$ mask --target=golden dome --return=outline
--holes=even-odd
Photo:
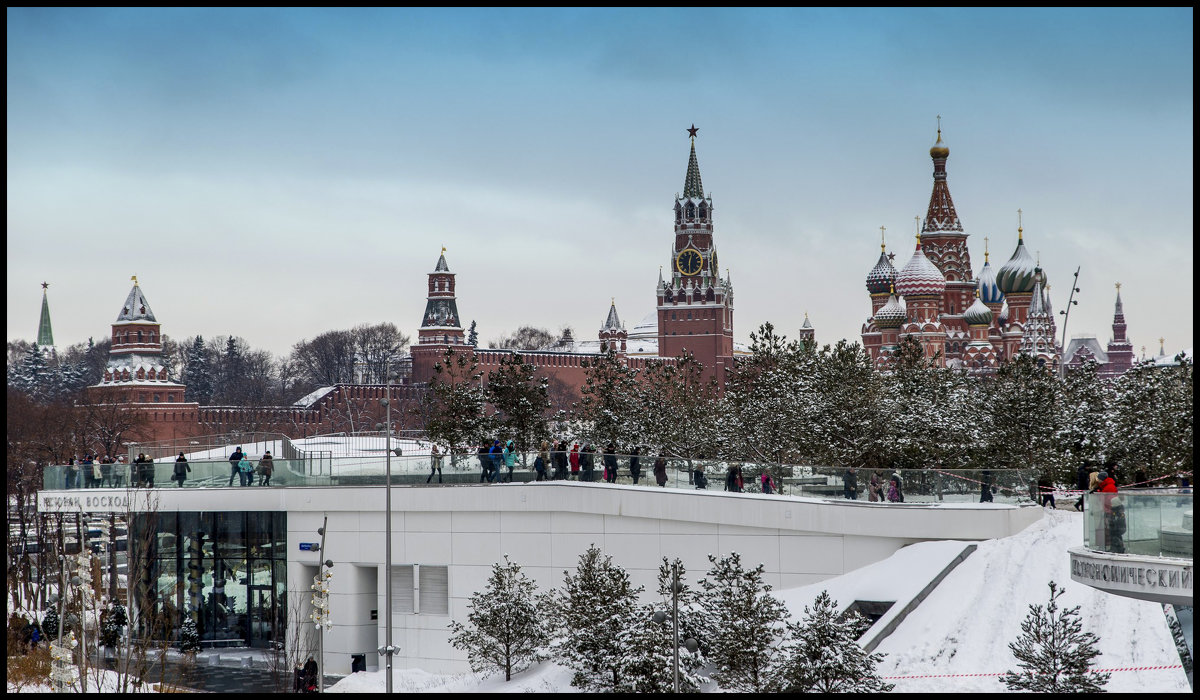
[[[933,158],[947,158],[949,154],[949,148],[943,144],[941,137],[940,129],[939,127],[937,140],[934,146],[931,147],[930,152],[930,156]]]

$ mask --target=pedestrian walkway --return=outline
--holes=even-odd
[[[185,660],[184,656],[175,650],[168,651],[164,681],[195,691],[221,693],[293,693],[293,674],[290,668],[271,670],[270,650],[249,648],[227,649],[205,650],[197,653],[194,660]],[[150,660],[153,667],[145,680],[158,683],[160,673],[156,654],[152,652]],[[326,675],[324,680],[326,689],[339,681],[342,677]]]

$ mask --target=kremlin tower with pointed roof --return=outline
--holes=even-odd
[[[885,251],[868,274],[866,284],[872,303],[872,315],[862,327],[863,344],[879,368],[885,368],[900,338],[913,337],[922,345],[928,358],[940,358],[941,365],[964,368],[973,373],[992,373],[1000,363],[1021,353],[1031,354],[1049,366],[1056,366],[1061,352],[1055,340],[1056,326],[1046,276],[1024,245],[1022,224],[1018,228],[1018,242],[1012,257],[997,271],[991,267],[985,245],[985,262],[977,278],[973,275],[966,235],[949,191],[946,166],[950,148],[941,139],[940,116],[936,142],[929,152],[933,163],[933,187],[925,219],[919,223],[915,253],[898,273]]]

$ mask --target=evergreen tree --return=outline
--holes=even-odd
[[[812,431],[805,437],[812,442],[811,457],[818,464],[877,468],[887,466],[880,452],[879,438],[896,430],[887,421],[887,416],[880,411],[881,379],[866,351],[860,345],[842,340],[832,347],[824,346],[814,366],[814,405],[809,408]]]
[[[127,618],[124,607],[120,603],[116,603],[101,613],[100,626],[100,646],[114,648],[119,646],[122,629],[127,623]]]
[[[624,364],[613,352],[609,351],[592,360],[584,360],[581,365],[585,371],[585,384],[581,390],[581,397],[576,414],[582,423],[581,430],[583,439],[602,444],[610,442],[619,443],[632,439],[637,439],[632,400],[637,391],[636,380],[638,372]]]
[[[715,378],[703,379],[703,366],[689,352],[675,363],[648,363],[635,384],[636,390],[629,407],[631,420],[628,432],[622,436],[625,444],[645,441],[663,451],[666,455],[689,458],[704,454],[713,457],[717,450],[718,427],[720,423],[717,402],[718,390]]]
[[[1056,480],[1063,484],[1075,482],[1077,468],[1086,460],[1095,463],[1103,463],[1105,455],[1109,453],[1115,418],[1114,413],[1115,392],[1111,381],[1098,377],[1098,365],[1093,359],[1078,367],[1067,367],[1062,389],[1061,411],[1056,439],[1059,455],[1059,463],[1055,472]]]
[[[610,556],[604,556],[594,544],[580,556],[575,574],[564,570],[564,582],[559,604],[562,627],[556,648],[565,665],[574,671],[572,685],[586,692],[621,692],[629,689],[634,670],[630,668],[631,659],[622,646],[631,642],[630,624],[645,624],[643,607],[638,605],[637,598],[644,588],[631,586],[627,572],[613,563]]]
[[[191,613],[184,613],[180,631],[179,648],[182,653],[187,654],[195,653],[201,651],[201,643],[195,620]]]
[[[788,611],[782,602],[770,595],[771,586],[764,581],[762,563],[750,570],[743,569],[738,552],[718,560],[712,555],[707,556],[712,566],[700,584],[704,591],[705,618],[702,635],[707,647],[706,659],[716,667],[711,676],[726,691],[763,693],[778,670],[780,645],[786,639]]]
[[[789,639],[783,648],[783,659],[778,674],[772,678],[771,687],[774,692],[819,692],[824,693],[847,692],[889,692],[895,686],[882,682],[875,668],[883,658],[883,654],[868,654],[856,641],[864,622],[856,611],[840,618],[835,603],[826,591],[821,591],[811,609],[805,605],[803,620],[789,625]]]
[[[48,401],[54,399],[52,371],[41,348],[35,343],[10,373],[8,377],[8,383],[39,401]]]
[[[1021,354],[1002,366],[993,381],[987,384],[985,407],[985,426],[986,458],[992,467],[1045,469],[1056,463],[1058,446],[1055,439],[1058,429],[1060,385],[1051,372],[1038,364],[1036,358]]]
[[[434,365],[434,375],[420,405],[417,409],[424,422],[426,432],[430,440],[448,445],[452,455],[457,454],[464,448],[477,443],[493,433],[494,421],[485,412],[485,391],[480,386],[480,375],[474,353],[458,351],[448,347],[441,361]]]
[[[751,335],[750,356],[739,360],[729,374],[722,403],[724,409],[720,423],[726,450],[738,457],[781,464],[799,460],[806,450],[803,436],[810,435],[809,422],[813,413],[812,367],[816,353],[795,341],[788,341],[786,336],[776,335],[772,324],[766,323]]]
[[[1029,613],[1021,625],[1022,635],[1008,646],[1018,661],[1021,672],[1008,671],[1000,680],[1009,690],[1040,692],[1103,692],[1111,674],[1090,672],[1090,668],[1100,652],[1095,648],[1099,638],[1091,632],[1083,632],[1079,606],[1060,611],[1057,600],[1065,591],[1050,580],[1050,601],[1044,609],[1042,605],[1030,605]]]
[[[478,338],[477,325],[475,320],[472,320],[469,329],[466,343],[472,347],[478,347]]]
[[[44,618],[41,624],[41,629],[46,638],[50,640],[56,639],[59,633],[60,619],[56,605],[51,605]]]
[[[504,564],[494,563],[487,588],[473,594],[469,602],[467,624],[451,622],[451,646],[466,652],[473,671],[480,674],[503,670],[506,682],[510,681],[513,673],[522,671],[538,659],[538,651],[549,643],[550,636],[545,614],[546,605],[543,596],[537,595],[535,583],[522,572],[520,566],[510,561],[505,554]]]
[[[672,692],[674,685],[674,631],[670,615],[673,608],[671,592],[672,576],[671,563],[664,557],[659,569],[658,580],[659,600],[655,606],[645,605],[628,621],[621,646],[627,659],[622,663],[629,671],[626,691],[641,693],[659,693]],[[677,558],[673,563],[679,568],[680,588],[678,595],[679,621],[679,639],[699,638],[702,624],[698,591],[685,585],[686,571]],[[681,647],[679,654],[679,671],[680,691],[696,692],[703,680],[698,673],[704,662],[701,653],[691,653]],[[653,620],[656,612],[662,612],[667,615],[661,624]]]
[[[537,368],[523,359],[519,353],[512,353],[501,359],[497,369],[489,373],[486,391],[487,398],[496,410],[496,418],[504,433],[514,438],[518,449],[524,452],[536,448],[538,441],[550,437],[547,413],[550,406],[546,377],[537,377]]]

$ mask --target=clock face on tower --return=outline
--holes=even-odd
[[[703,264],[703,258],[699,251],[692,248],[686,248],[678,253],[676,260],[677,268],[682,275],[687,276],[693,276],[697,274],[701,271]]]

